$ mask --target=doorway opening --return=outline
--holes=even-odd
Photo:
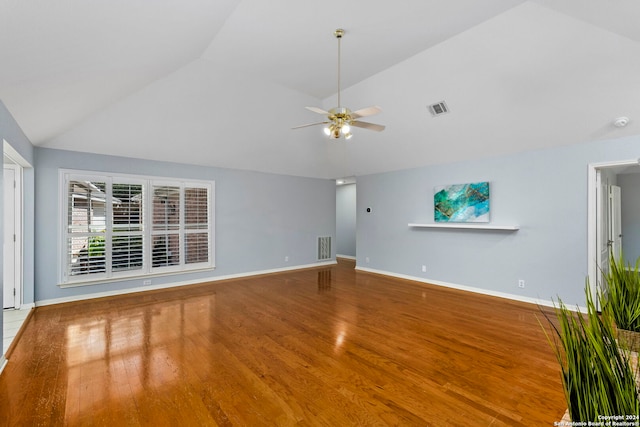
[[[640,159],[633,159],[610,162],[598,163],[589,165],[588,176],[588,272],[590,292],[599,310],[600,302],[597,295],[606,290],[602,288],[603,281],[602,276],[608,272],[611,257],[619,258],[622,250],[624,234],[622,227],[622,201],[625,196],[624,192],[618,184],[618,176],[623,174],[640,173]]]
[[[30,165],[3,139],[3,233],[4,237],[3,244],[3,309],[19,309],[23,301],[23,168]]]
[[[336,180],[336,257],[352,261],[356,261],[356,220],[357,216],[356,203],[356,181],[354,177],[350,177]]]

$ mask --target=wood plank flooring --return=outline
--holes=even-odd
[[[328,426],[373,425],[431,426],[548,426],[561,419],[566,407],[561,386],[559,368],[537,318],[546,321],[535,306],[356,271],[352,262],[341,262],[334,266],[36,308],[0,377],[0,425],[21,426],[178,426],[269,426],[273,425]]]

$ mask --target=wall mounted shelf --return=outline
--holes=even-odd
[[[468,229],[491,230],[513,231],[517,231],[520,227],[517,225],[494,225],[486,224],[454,223],[409,223],[408,226],[412,228],[434,228],[457,229]]]

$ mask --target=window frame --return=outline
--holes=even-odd
[[[176,274],[215,269],[215,181],[128,174],[68,169],[60,169],[58,190],[59,206],[58,246],[59,250],[58,263],[58,287],[70,287],[109,283],[118,281],[139,279],[172,274]],[[72,233],[69,221],[71,195],[69,185],[70,181],[106,182],[105,194],[104,241],[104,272],[96,272],[75,275],[71,274],[72,254],[70,237],[82,237],[82,233],[90,236],[91,232]],[[113,184],[130,184],[142,186],[140,228],[142,237],[142,266],[138,269],[113,269],[114,256],[112,243],[118,234],[114,234],[114,200],[112,192]],[[179,192],[179,214],[177,227],[169,232],[178,235],[178,263],[154,267],[152,242],[154,234],[163,233],[154,228],[154,189],[160,186],[170,186],[177,187]],[[198,227],[194,229],[188,226],[185,212],[188,205],[186,190],[194,188],[207,189],[206,223],[198,223]],[[187,255],[186,235],[197,232],[209,235],[205,243],[208,259],[204,262],[187,262]],[[136,235],[130,231],[119,235]],[[199,251],[197,257],[201,256]]]

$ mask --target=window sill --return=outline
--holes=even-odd
[[[102,277],[88,280],[68,282],[64,283],[58,283],[57,286],[62,289],[67,288],[72,288],[89,286],[110,284],[116,282],[130,282],[141,281],[140,286],[151,286],[153,283],[145,283],[155,277],[162,277],[180,275],[215,270],[215,266],[209,266],[195,269],[173,271],[166,271],[141,275],[123,276],[107,278]]]

